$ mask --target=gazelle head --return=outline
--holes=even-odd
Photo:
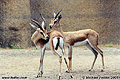
[[[53,11],[51,23],[49,25],[50,29],[55,26],[59,25],[59,22],[62,17],[62,16],[58,14],[62,11],[63,7],[56,15],[53,9]],[[59,15],[59,16],[58,17],[58,15]]]
[[[40,14],[41,17],[42,17],[42,19],[44,19],[41,25],[38,23],[39,22],[33,19],[30,20],[33,22],[38,26],[37,28],[34,24],[31,23],[29,23],[36,31],[34,32],[36,35],[37,38],[39,38],[39,39],[41,38],[46,40],[49,40],[49,36],[47,35],[47,30],[46,30],[46,22],[43,16]],[[38,28],[38,27],[40,27]]]

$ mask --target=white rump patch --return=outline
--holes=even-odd
[[[60,43],[59,44],[62,49],[63,49],[63,45],[64,43],[63,38],[60,37]]]
[[[79,42],[77,42],[73,45],[76,46],[82,46],[86,44],[86,43],[90,41],[87,39],[86,40]]]
[[[58,42],[58,40],[56,36],[54,39],[53,37],[53,43],[54,49],[55,49]]]

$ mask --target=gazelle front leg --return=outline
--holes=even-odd
[[[41,53],[40,64],[37,76],[36,78],[41,77],[42,77],[43,71],[43,61],[45,53],[45,48],[44,46],[41,50]]]
[[[68,53],[69,65],[68,72],[71,72],[72,68],[72,46],[68,46]]]
[[[61,68],[62,60],[62,56],[59,56],[59,64],[60,62],[59,73],[58,80],[60,80],[61,76]]]

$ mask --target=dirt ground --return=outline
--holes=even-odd
[[[0,80],[1,80],[6,77],[12,80],[57,80],[57,79],[59,72],[59,60],[57,56],[53,54],[50,50],[46,50],[46,53],[44,59],[44,72],[43,77],[35,78],[36,75],[38,71],[40,56],[40,50],[32,49],[0,49]],[[61,80],[120,80],[120,48],[103,47],[99,47],[104,51],[105,69],[104,72],[100,72],[100,71],[102,67],[101,57],[100,54],[99,54],[95,65],[93,70],[90,72],[88,71],[90,68],[92,64],[94,57],[93,53],[91,51],[84,47],[74,47],[73,50],[72,72],[73,78],[71,79],[68,73],[64,73],[67,69],[65,64],[63,60],[62,63],[62,75]],[[67,57],[67,48],[65,56]],[[58,52],[61,53],[61,51]]]

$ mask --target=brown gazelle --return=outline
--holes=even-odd
[[[72,65],[72,46],[79,46],[84,45],[86,46],[94,53],[95,57],[94,61],[93,62],[92,66],[89,71],[91,71],[93,69],[95,62],[97,58],[98,52],[101,54],[102,60],[102,69],[101,71],[105,70],[104,69],[104,62],[103,55],[103,51],[99,49],[97,45],[98,45],[98,37],[99,37],[97,32],[93,30],[89,29],[82,30],[70,32],[63,32],[62,28],[61,27],[59,22],[62,17],[62,16],[58,14],[63,10],[61,9],[57,14],[53,13],[55,12],[53,11],[52,19],[53,18],[51,21],[51,23],[49,25],[50,28],[55,27],[56,27],[57,30],[60,31],[64,38],[64,41],[65,43],[68,47],[68,53],[69,65],[68,72],[70,72],[72,68],[71,69]]]
[[[40,64],[37,76],[38,77],[42,76],[43,72],[43,60],[45,53],[45,51],[46,47],[50,44],[48,43],[49,41],[49,36],[46,34],[46,30],[43,31],[43,27],[42,29],[41,25],[37,24],[39,23],[36,24],[40,27],[39,28],[34,25],[31,23],[29,24],[36,30],[32,35],[31,39],[35,45],[37,49],[41,49],[41,53]],[[35,20],[31,19],[33,22],[36,22]],[[48,36],[48,37],[45,38],[45,36]],[[44,23],[44,22],[43,21],[43,23]]]
[[[42,15],[40,15],[43,20],[42,25],[41,27],[40,25],[36,20],[32,19],[31,18],[32,22],[33,22],[39,26],[41,28],[38,28],[34,25],[30,23],[31,26],[36,30],[32,36],[31,39],[34,43],[37,48],[38,46],[41,50],[41,55],[40,62],[39,71],[37,75],[37,77],[38,77],[42,76],[43,72],[43,60],[45,52],[46,46],[47,48],[50,44],[50,47],[54,54],[58,56],[59,58],[60,67],[59,70],[59,74],[58,79],[60,80],[61,74],[61,69],[62,57],[57,51],[58,47],[60,47],[62,51],[63,55],[66,65],[67,65],[67,63],[66,59],[64,55],[64,46],[63,37],[61,33],[55,30],[54,30],[47,32],[46,29],[46,21]]]

